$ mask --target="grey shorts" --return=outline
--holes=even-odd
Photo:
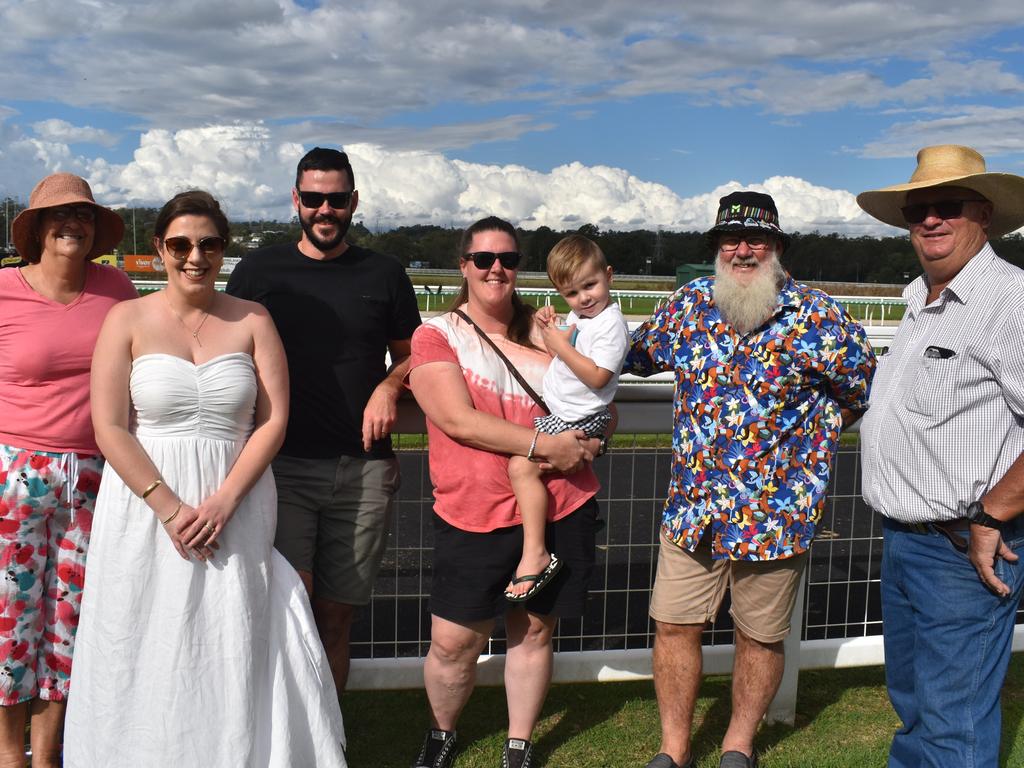
[[[395,496],[401,484],[397,458],[369,460],[347,456],[329,459],[307,459],[278,455],[272,465],[278,492],[278,521],[275,546],[297,570],[313,574],[313,596],[351,605],[364,605],[368,603],[385,549],[393,515]]]

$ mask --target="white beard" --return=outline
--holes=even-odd
[[[786,278],[786,274],[779,262],[777,249],[758,266],[752,282],[745,286],[737,280],[728,266],[723,264],[720,253],[716,258],[716,276],[712,290],[714,300],[723,318],[744,336],[764,324],[774,313],[778,303],[779,291]]]

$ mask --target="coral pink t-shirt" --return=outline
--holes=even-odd
[[[434,510],[443,520],[460,529],[471,532],[485,532],[522,523],[508,476],[508,456],[474,448],[454,441],[428,419],[429,465],[435,500]],[[505,365],[469,324],[449,312],[427,320],[413,335],[410,370],[427,363],[446,362],[460,365],[473,405],[476,409],[531,428],[535,417],[543,414]],[[548,491],[548,520],[552,521],[568,515],[596,493],[600,485],[590,465],[570,476],[555,474],[544,475]],[[520,346],[499,335],[490,335],[492,339],[534,389],[538,391],[551,358],[545,353]],[[429,397],[429,393],[420,392],[419,397]]]
[[[108,311],[116,302],[136,297],[137,293],[129,278],[117,268],[91,263],[87,265],[83,292],[66,306],[34,292],[17,268],[0,269],[0,443],[19,448],[61,453],[97,453],[89,405],[90,367],[97,336]]]

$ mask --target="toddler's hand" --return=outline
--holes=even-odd
[[[553,322],[546,325],[542,328],[542,333],[545,344],[549,351],[557,355],[572,347],[576,328],[575,324],[566,326],[557,324]]]
[[[547,325],[553,322],[557,319],[557,315],[555,309],[552,305],[545,305],[537,310],[534,316],[536,322],[542,327]]]

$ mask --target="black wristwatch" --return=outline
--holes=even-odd
[[[968,505],[965,516],[970,523],[984,526],[990,528],[1001,530],[1002,526],[1002,522],[993,517],[986,512],[981,501],[975,501]]]
[[[600,457],[606,454],[608,450],[609,446],[609,439],[606,435],[601,435],[599,439],[599,446],[597,451],[594,457]]]

